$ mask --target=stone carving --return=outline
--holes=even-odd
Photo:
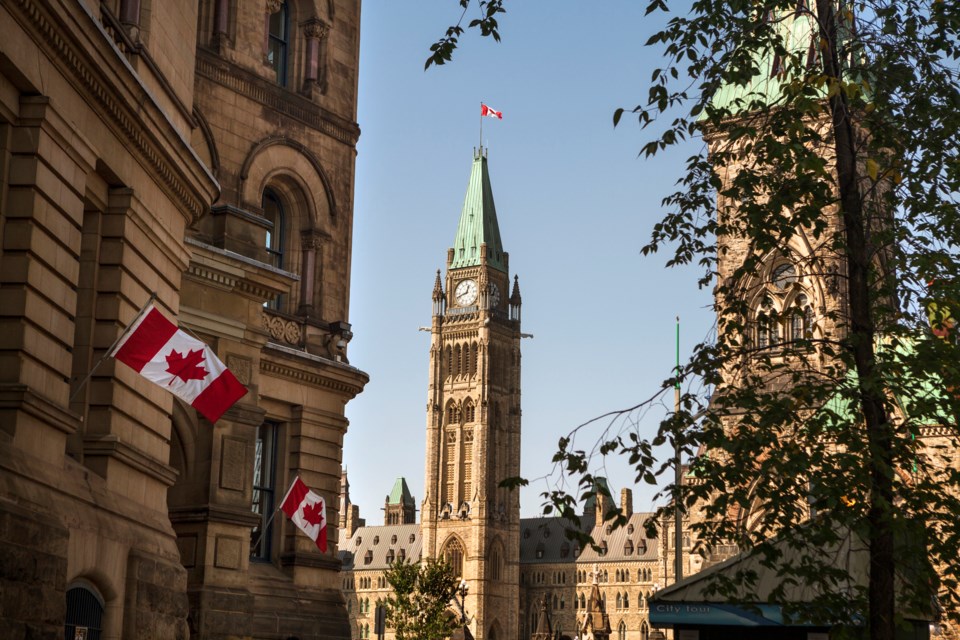
[[[312,20],[304,23],[304,34],[307,39],[321,39],[325,38],[329,31],[329,26],[318,20]]]
[[[295,346],[301,346],[303,333],[298,322],[287,320],[279,316],[263,312],[262,315],[263,326],[274,340],[286,343]]]

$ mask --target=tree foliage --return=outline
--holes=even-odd
[[[420,562],[413,564],[398,560],[390,566],[385,577],[393,592],[386,602],[386,624],[394,630],[396,640],[439,640],[449,637],[459,625],[459,620],[448,609],[458,586],[458,580],[449,564],[442,559],[428,558]]]
[[[685,483],[668,485],[665,493],[687,513],[703,556],[730,542],[760,559],[779,584],[761,597],[755,572],[715,580],[712,589],[736,601],[785,600],[794,585],[808,585],[814,601],[797,614],[826,622],[863,621],[874,639],[890,639],[904,616],[942,613],[944,621],[960,622],[957,551],[960,540],[960,400],[960,351],[952,319],[960,318],[960,91],[958,87],[960,4],[943,0],[696,0],[691,2],[651,0],[646,13],[685,9],[647,42],[663,51],[663,67],[654,71],[645,101],[633,108],[614,111],[615,126],[632,116],[650,136],[640,155],[651,158],[683,141],[703,141],[663,205],[667,213],[654,227],[642,253],[668,252],[667,265],[700,264],[703,285],[714,287],[716,338],[699,345],[675,378],[665,381],[662,394],[684,383],[679,411],[666,416],[651,439],[634,424],[610,431],[592,452],[629,457],[639,483],[672,478],[672,461],[657,460],[655,446],[674,443],[692,460]],[[554,460],[591,491],[590,453],[575,446],[577,431],[562,439]],[[869,578],[864,582],[826,552],[860,540],[869,550]],[[570,516],[576,497],[560,491],[548,496],[552,508]],[[663,505],[658,516],[668,517],[674,505]]]

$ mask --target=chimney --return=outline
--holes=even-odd
[[[621,489],[620,505],[620,509],[624,516],[629,519],[633,513],[633,509],[632,490],[628,488]]]

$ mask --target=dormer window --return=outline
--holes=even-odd
[[[373,544],[376,545],[378,544],[380,539],[379,536],[375,536],[373,540]]]

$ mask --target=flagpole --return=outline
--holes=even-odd
[[[482,138],[483,113],[483,104],[481,101],[480,118],[480,142],[479,151],[482,156],[483,143]]]
[[[679,428],[679,421],[677,425],[678,432],[674,435],[675,451],[675,481],[676,485],[675,510],[675,536],[674,540],[675,552],[675,583],[683,579],[682,550],[682,497],[681,490],[682,482],[681,449]],[[680,318],[676,316],[676,379],[674,392],[675,406],[675,418],[680,412],[680,400],[681,396],[679,347],[680,333]]]
[[[106,351],[89,372],[79,384],[69,398],[68,403],[72,403],[78,393],[89,380],[97,369],[107,358],[111,356],[114,349],[127,335],[147,310],[150,305],[157,299],[157,294],[154,290],[151,294],[148,300],[141,308],[132,322],[130,322],[122,333]]]
[[[267,522],[263,526],[258,537],[251,545],[251,551],[258,546],[262,539],[266,531],[269,527],[276,515],[276,513],[280,511],[280,507],[277,507],[273,512]]]

